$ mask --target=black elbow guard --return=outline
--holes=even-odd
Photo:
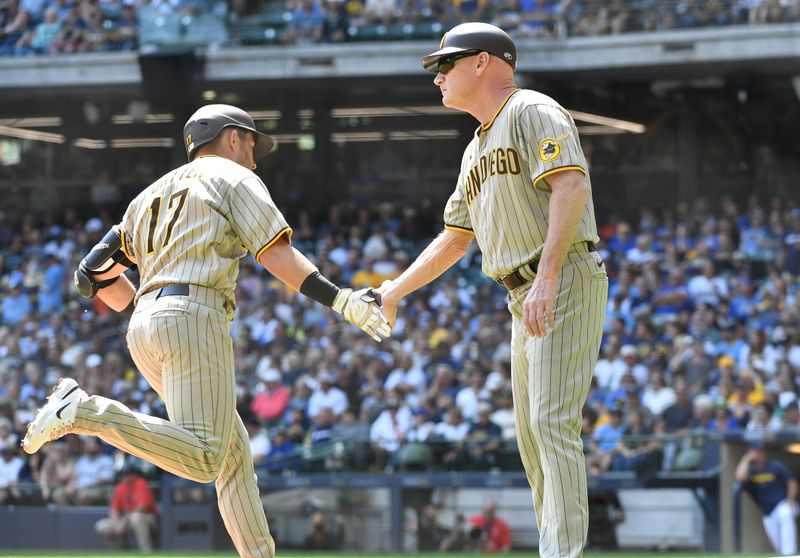
[[[122,242],[121,235],[117,226],[113,226],[106,234],[92,249],[85,257],[82,262],[89,273],[96,274],[100,274],[106,272],[118,263],[130,268],[133,264],[128,258],[122,250]]]
[[[91,298],[96,295],[97,291],[110,285],[118,280],[119,276],[100,281],[96,280],[96,276],[105,273],[118,263],[128,267],[133,265],[122,250],[122,242],[118,227],[114,226],[106,234],[92,249],[80,263],[74,275],[74,281],[77,289],[84,298]]]

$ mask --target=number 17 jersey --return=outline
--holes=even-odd
[[[257,258],[284,235],[291,239],[291,230],[282,214],[275,205],[265,185],[251,170],[220,156],[201,157],[166,174],[149,186],[130,203],[120,225],[123,252],[138,266],[140,277],[139,294],[173,283],[190,283],[216,289],[233,303],[235,285],[239,270],[239,260],[249,251]]]

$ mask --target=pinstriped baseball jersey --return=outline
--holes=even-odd
[[[140,276],[139,295],[170,283],[191,283],[212,288],[222,293],[228,300],[233,301],[235,284],[239,271],[238,260],[249,251],[257,257],[284,234],[291,236],[291,230],[282,214],[275,205],[265,185],[253,172],[230,160],[214,156],[199,158],[168,173],[140,193],[130,204],[122,220],[123,250],[132,261],[138,264]]]
[[[474,232],[483,256],[483,272],[493,278],[508,275],[523,264],[540,256],[546,238],[551,192],[546,180],[550,174],[569,169],[577,170],[586,175],[586,181],[591,187],[586,162],[579,141],[577,128],[569,113],[550,97],[534,91],[518,89],[512,92],[490,122],[478,128],[463,157],[457,185],[446,206],[444,216],[446,227]],[[573,243],[584,241],[598,242],[593,203],[590,193]]]

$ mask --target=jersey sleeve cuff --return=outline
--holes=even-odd
[[[455,225],[445,224],[445,228],[447,229],[474,234],[474,230],[468,228]]]
[[[118,229],[120,234],[120,247],[122,252],[129,261],[133,263],[136,261],[128,247],[128,236],[125,232],[121,225]]]
[[[291,238],[293,232],[291,228],[287,226],[282,229],[265,245],[260,249],[258,251],[256,255],[256,260],[258,260],[263,253],[279,240],[282,236],[287,235],[287,241],[291,242]]]
[[[551,169],[541,174],[534,178],[533,183],[534,187],[541,191],[550,191],[550,188],[542,188],[540,182],[545,178],[554,174],[565,171],[570,170],[576,170],[580,172],[585,176],[587,175],[587,171],[582,167],[575,165],[570,165]]]

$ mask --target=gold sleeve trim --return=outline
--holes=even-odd
[[[585,169],[579,166],[575,165],[570,166],[558,167],[545,172],[536,177],[533,181],[534,187],[540,190],[545,191],[537,185],[545,178],[549,176],[563,171],[572,170],[576,170],[580,172],[585,176],[587,173]]]
[[[135,262],[135,258],[129,253],[127,242],[127,237],[123,228],[119,226],[120,240],[120,246],[123,253],[131,262]]]
[[[285,227],[277,234],[265,245],[257,252],[256,256],[256,260],[258,260],[262,254],[280,239],[284,235],[288,235],[287,239],[290,243],[293,231],[290,227]]]
[[[464,227],[462,227],[454,225],[445,224],[445,228],[448,229],[463,232],[464,232],[475,235],[474,230]]]

